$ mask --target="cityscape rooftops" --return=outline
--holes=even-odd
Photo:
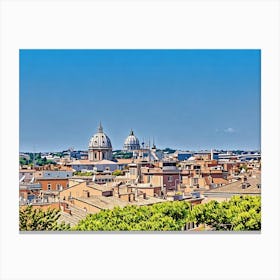
[[[119,198],[112,196],[107,197],[101,196],[92,196],[88,197],[84,197],[74,198],[76,199],[84,202],[94,206],[100,209],[113,209],[113,208],[118,206],[120,207],[124,207],[128,205],[135,205],[139,206],[148,205],[152,205],[152,204],[164,202],[164,200],[162,199],[157,198],[148,196],[144,199],[145,198],[139,197],[138,196],[137,201],[129,202],[122,200]]]
[[[93,165],[110,164],[117,165],[117,163],[113,161],[107,160],[106,159],[98,161],[92,161],[84,159],[79,159],[81,160],[76,160],[71,162],[70,165]]]
[[[37,171],[35,174],[36,179],[61,179],[70,178],[73,174],[73,172],[72,171],[58,170],[43,170],[41,171]]]
[[[132,163],[133,159],[117,159],[117,163],[120,164],[128,164]]]
[[[261,190],[259,187],[261,181],[260,180],[260,174],[256,173],[245,181],[239,180],[211,190],[207,191],[208,192],[204,194],[212,194],[216,193],[216,194],[220,193],[237,194],[261,194]],[[246,188],[243,189],[242,186],[244,183],[248,184]]]

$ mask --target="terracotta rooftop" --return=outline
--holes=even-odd
[[[213,183],[216,184],[228,184],[228,181],[222,178],[213,178]]]
[[[70,163],[70,165],[92,165],[95,163],[93,162],[88,160],[84,160],[80,159],[82,160],[76,160]]]
[[[127,164],[132,163],[132,159],[118,159],[117,162],[119,164]]]
[[[239,194],[261,194],[261,189],[257,187],[258,186],[256,185],[261,183],[261,179],[260,174],[255,174],[255,176],[249,177],[248,178],[246,182],[250,184],[250,186],[244,189],[242,189],[242,184],[241,180],[228,184],[225,185],[208,191],[206,192],[211,194],[216,193],[220,193]]]
[[[88,187],[101,191],[110,191],[112,190],[112,186],[101,185],[92,183],[92,184],[87,185],[87,187]]]
[[[108,164],[117,164],[116,162],[107,160],[96,161],[84,160],[80,159],[82,160],[76,160],[70,163],[70,165],[93,165]]]
[[[145,200],[141,197],[136,198],[139,201],[127,202],[122,200],[117,197],[112,196],[108,197],[100,196],[92,196],[88,198],[81,197],[77,198],[76,199],[84,202],[94,206],[100,209],[112,209],[117,206],[124,207],[128,205],[136,205],[140,206],[147,205],[151,205],[156,203],[165,202],[165,200],[153,197],[147,196]]]

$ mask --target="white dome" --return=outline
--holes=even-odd
[[[112,149],[111,141],[110,140],[108,136],[103,132],[103,127],[102,129],[101,123],[98,129],[98,132],[92,136],[89,142],[89,149],[100,149],[98,148],[105,149]]]
[[[139,150],[140,148],[139,140],[138,139],[134,134],[132,130],[131,130],[130,134],[126,139],[124,143],[124,150],[128,151],[135,150]]]

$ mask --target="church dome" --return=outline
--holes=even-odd
[[[130,134],[129,135],[126,139],[124,143],[124,150],[127,151],[139,150],[140,148],[140,146],[138,138],[135,136],[133,131],[131,130]]]
[[[111,141],[110,140],[108,136],[103,132],[103,128],[101,124],[100,123],[98,130],[98,132],[92,136],[89,142],[89,149],[112,149]]]

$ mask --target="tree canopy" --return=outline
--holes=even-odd
[[[30,205],[26,207],[21,208],[19,212],[19,230],[22,231],[51,231],[56,230],[60,231],[65,230],[70,230],[70,225],[68,224],[62,223],[58,223],[57,221],[60,215],[60,211],[56,209],[49,209],[46,211],[39,209],[34,208]]]
[[[178,231],[182,230],[186,223],[193,222],[198,226],[202,224],[209,226],[214,230],[231,230],[235,231],[250,230],[261,230],[261,200],[259,196],[234,196],[229,201],[225,201],[220,203],[216,201],[212,201],[208,203],[191,206],[187,201],[173,201],[155,204],[150,206],[127,206],[123,208],[117,207],[112,210],[103,210],[96,214],[89,214],[85,219],[80,221],[73,229],[78,230],[107,231],[172,231]]]
[[[142,206],[130,205],[122,208],[117,206],[112,210],[102,210],[96,214],[89,214],[75,226],[71,228],[64,223],[58,223],[58,219],[60,215],[59,210],[51,209],[45,211],[28,206],[20,209],[20,220],[19,228],[24,231],[35,230],[64,230],[87,231],[179,231],[183,230],[186,224],[191,222],[198,226],[204,225],[213,230],[222,231],[248,231],[261,229],[261,196],[233,196],[229,201],[219,202],[214,200],[207,203],[193,206],[188,201],[170,201],[147,206]]]
[[[170,230],[180,230],[184,224],[190,209],[190,204],[186,202],[175,202],[158,203],[151,206],[138,206],[132,205],[121,208],[116,206],[113,210],[103,210],[96,214],[90,214],[75,227],[72,229],[77,230],[86,230],[109,231],[130,231],[137,230],[141,231]]]

